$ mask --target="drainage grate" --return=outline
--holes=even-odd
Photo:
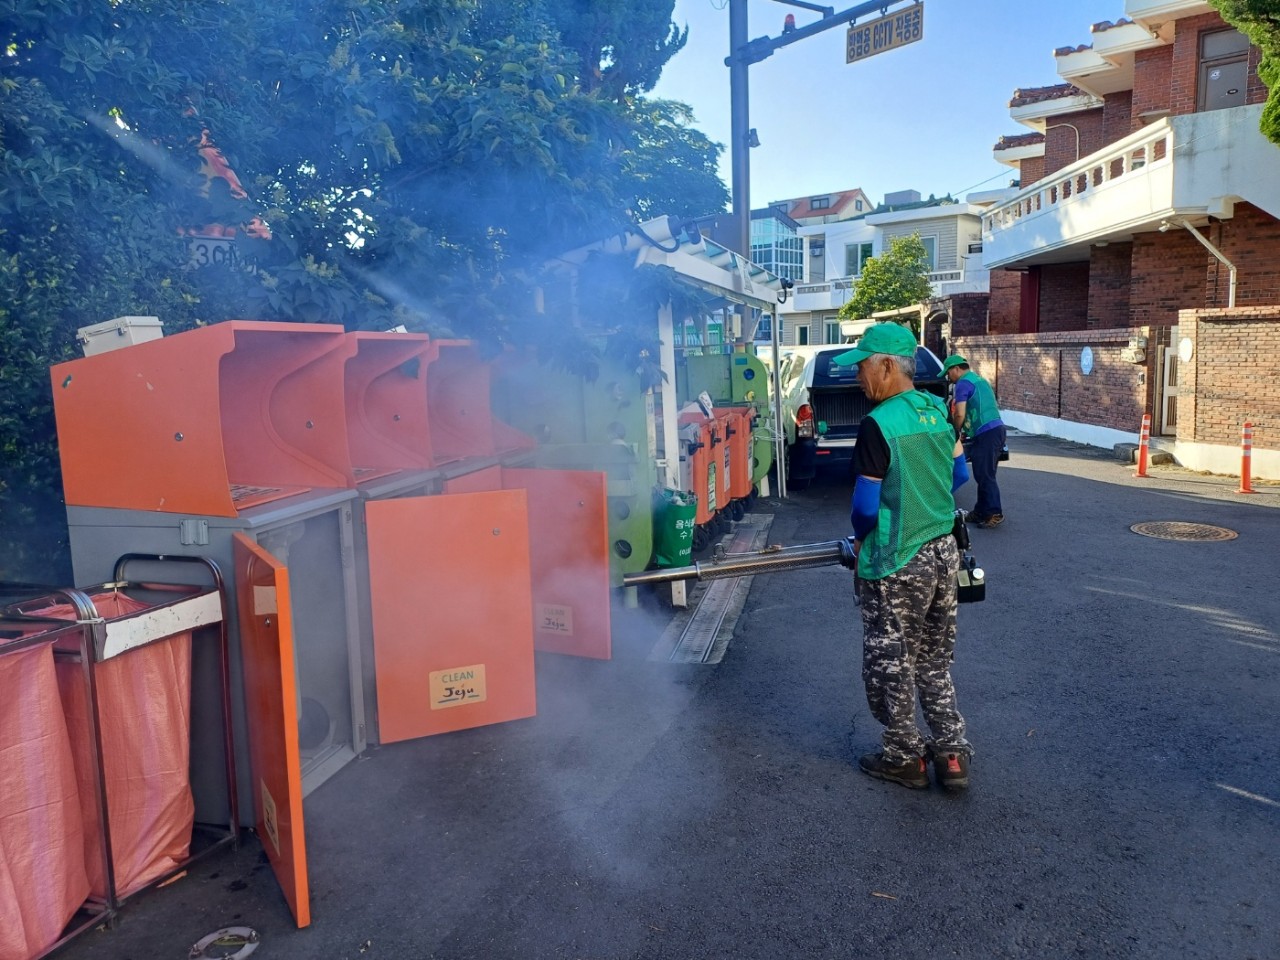
[[[1168,522],[1147,522],[1135,524],[1130,527],[1132,532],[1145,536],[1167,540],[1192,541],[1204,542],[1232,540],[1238,536],[1237,532],[1223,527],[1187,522],[1172,521]]]
[[[678,615],[667,628],[655,647],[649,659],[683,663],[716,664],[723,658],[753,579],[750,575],[715,580],[695,586],[696,603],[693,609]],[[755,553],[765,545],[773,517],[768,514],[745,514],[743,521],[737,523],[726,548],[729,553]]]

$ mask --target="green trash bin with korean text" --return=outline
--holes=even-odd
[[[678,567],[690,565],[697,503],[694,494],[670,489],[663,489],[655,510],[655,540],[654,563],[660,567]]]

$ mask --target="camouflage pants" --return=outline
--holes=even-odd
[[[950,534],[926,543],[904,568],[885,578],[874,580],[858,579],[857,588],[863,623],[863,678],[869,706],[874,717],[884,726],[883,749],[887,762],[902,763],[923,753],[926,743],[941,752],[973,753],[965,737],[965,723],[957,708],[956,697],[950,671],[956,639],[958,549]],[[916,724],[916,696],[932,736],[925,742]]]

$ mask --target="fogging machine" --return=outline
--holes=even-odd
[[[751,553],[737,554],[716,553],[710,560],[697,562],[690,566],[652,570],[624,575],[623,586],[633,586],[693,580],[707,581],[764,573],[772,573],[838,564],[856,571],[856,556],[852,537],[838,540],[791,546],[772,545]],[[957,577],[958,603],[978,602],[985,599],[985,574],[969,552],[970,543],[962,512],[957,510],[952,534],[960,551],[960,565]]]

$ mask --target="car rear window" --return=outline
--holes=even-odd
[[[918,347],[916,353],[916,379],[927,379],[940,378],[942,373],[941,363],[931,351],[924,347]]]
[[[838,351],[829,351],[818,354],[815,359],[813,386],[834,386],[857,383],[857,365],[844,366],[834,363],[835,358],[848,351],[852,347],[845,347]]]
[[[848,385],[857,382],[857,365],[842,366],[833,361],[852,347],[847,346],[838,351],[829,351],[817,354],[815,361],[813,387]],[[916,379],[936,379],[941,377],[941,365],[937,358],[925,347],[918,347],[916,354]]]

